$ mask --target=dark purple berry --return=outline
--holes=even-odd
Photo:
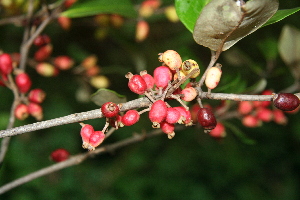
[[[290,111],[294,110],[299,106],[300,102],[299,98],[295,95],[290,93],[278,93],[280,94],[276,94],[273,99],[274,106],[279,109],[285,111]]]
[[[200,108],[197,115],[198,121],[202,127],[206,130],[211,130],[215,128],[217,124],[216,118],[215,117],[211,110],[207,108]]]

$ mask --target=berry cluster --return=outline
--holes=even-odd
[[[14,111],[15,117],[20,120],[24,120],[30,115],[34,117],[38,121],[42,120],[43,116],[43,112],[42,108],[40,104],[45,100],[46,94],[43,90],[37,88],[37,89],[30,90],[32,82],[28,74],[21,70],[14,68],[14,66],[18,64],[18,59],[12,59],[18,56],[12,56],[6,53],[0,54],[0,68],[1,80],[0,78],[1,85],[9,88],[13,90],[16,88],[19,95],[17,101],[17,105]],[[13,73],[15,75],[13,80],[12,76]]]

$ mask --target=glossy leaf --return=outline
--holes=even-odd
[[[96,105],[101,106],[105,103],[108,102],[113,102],[117,104],[126,102],[127,101],[125,96],[119,94],[114,91],[107,89],[105,89],[101,88],[91,96],[91,99]]]
[[[178,17],[179,17],[181,21],[191,33],[194,29],[194,26],[201,11],[206,4],[212,0],[175,0],[175,5]]]
[[[243,4],[239,1],[217,0],[213,0],[205,6],[202,11],[196,23],[193,34],[195,41],[199,44],[207,47],[215,51],[224,51],[228,49],[244,37],[258,29],[260,27],[272,17],[276,12],[279,4],[277,0],[253,0]]]
[[[89,0],[87,1],[83,1],[81,2],[79,1],[67,10],[62,13],[62,15],[71,18],[81,17],[85,17],[94,15],[98,14],[107,13],[118,14],[127,17],[136,17],[137,15],[136,11],[135,11],[133,6],[130,1],[131,0],[114,0],[110,1],[104,0]]]

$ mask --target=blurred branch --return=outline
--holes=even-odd
[[[81,163],[88,158],[99,154],[99,155],[107,152],[111,152],[123,147],[140,142],[155,136],[162,134],[162,131],[160,129],[156,129],[147,134],[135,134],[131,137],[115,143],[101,147],[98,148],[94,151],[92,151],[76,155],[71,157],[67,160],[52,165],[34,172],[23,177],[15,180],[7,184],[0,187],[0,194],[2,194],[14,188],[38,178],[54,172],[71,166],[77,165]]]

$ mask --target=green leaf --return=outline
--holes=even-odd
[[[235,125],[226,121],[227,122],[223,122],[224,126],[229,129],[244,143],[249,145],[253,145],[256,144],[256,141],[252,139],[251,139],[244,133]]]
[[[175,0],[175,5],[177,14],[181,21],[186,27],[190,32],[193,32],[195,24],[199,15],[201,11],[207,3],[211,1],[212,0]]]
[[[196,22],[196,24],[193,32],[193,36],[196,42],[199,44],[209,48],[214,51],[224,51],[228,49],[241,39],[255,31],[259,28],[266,22],[275,14],[277,10],[279,5],[278,0],[252,0],[245,3],[243,1],[213,0],[202,9],[201,13]]]
[[[135,11],[133,6],[130,1],[131,0],[113,0],[109,1],[107,0],[89,0],[87,1],[79,1],[67,10],[62,13],[62,15],[70,18],[83,17],[91,16],[93,15],[105,13],[112,14],[118,14],[127,17],[136,17],[137,15],[136,11]]]
[[[114,91],[107,89],[101,88],[91,96],[91,99],[96,105],[101,106],[105,103],[108,102],[113,102],[117,104],[126,102],[127,101],[125,96],[119,94]]]
[[[279,10],[274,14],[272,18],[267,21],[263,26],[263,27],[277,22],[282,20],[283,19],[299,11],[300,9],[300,7],[296,7],[296,8],[289,9]]]

